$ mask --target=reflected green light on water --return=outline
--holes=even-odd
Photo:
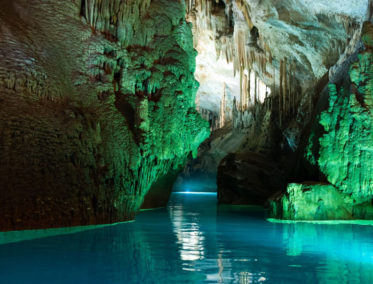
[[[18,231],[0,232],[0,245],[10,243],[20,242],[23,241],[37,239],[54,236],[72,234],[94,229],[103,228],[109,226],[114,226],[120,224],[130,223],[135,221],[127,221],[125,222],[121,222],[110,224],[95,225],[81,226],[70,227],[58,228],[47,229],[29,230]]]
[[[373,220],[319,220],[321,221],[313,220],[294,220],[296,221],[290,220],[283,220],[279,219],[267,218],[267,221],[275,223],[291,224],[302,223],[314,224],[325,225],[344,225],[349,224],[358,225],[373,226]]]

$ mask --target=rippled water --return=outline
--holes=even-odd
[[[167,209],[144,211],[137,218],[136,222],[120,224],[66,235],[62,235],[0,245],[0,283],[181,283],[373,283],[373,226],[366,226],[346,224],[330,224],[326,225],[304,223],[288,224],[273,223],[266,221],[264,210],[247,207],[216,206],[216,194],[180,194],[174,193]]]

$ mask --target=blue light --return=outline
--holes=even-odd
[[[191,194],[198,195],[196,194],[203,195],[217,195],[217,193],[215,192],[196,192],[187,191],[183,192],[174,192],[172,193],[179,194]]]

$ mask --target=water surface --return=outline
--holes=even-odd
[[[189,194],[173,193],[168,208],[141,212],[135,222],[119,224],[80,232],[0,245],[0,283],[197,283],[373,283],[373,226],[365,226],[349,224],[321,224],[297,223],[285,224],[268,222],[264,210],[253,207],[216,206],[216,194]]]

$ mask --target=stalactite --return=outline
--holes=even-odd
[[[289,79],[288,83],[289,81],[288,87],[289,85],[289,93],[290,103],[289,101],[290,107],[290,112],[292,115],[295,111],[294,106],[294,99],[292,89],[292,62],[291,60],[289,71]]]
[[[254,51],[251,50],[250,53],[250,60],[252,63],[255,62],[255,55]]]
[[[242,66],[240,66],[240,110],[243,111],[243,102],[244,104],[243,99],[243,73]]]
[[[258,76],[257,78],[257,94],[258,98],[257,99],[258,103],[262,102],[260,100],[260,80]]]
[[[269,109],[268,94],[268,88],[266,85],[265,90],[265,106],[267,112]]]
[[[251,104],[251,69],[249,69],[248,74],[248,104]]]
[[[196,109],[199,113],[201,109],[200,101],[200,97],[201,99],[200,95],[197,95],[195,101],[196,105]]]
[[[255,81],[254,90],[254,105],[258,104],[257,103],[257,80],[256,73],[254,73],[254,83]]]
[[[221,101],[220,107],[219,120],[219,127],[222,128],[224,127],[225,123],[225,119],[226,101],[226,83],[224,83],[223,86],[223,95]]]
[[[280,125],[281,127],[281,122],[283,106],[282,104],[283,94],[283,62],[284,61],[280,60],[280,75],[279,82],[280,86],[279,87],[279,109]]]
[[[283,64],[283,98],[283,108],[284,114],[286,117],[287,113],[287,107],[288,109],[287,100],[287,60],[285,57]]]
[[[298,97],[297,99],[297,94],[296,87],[293,82],[292,86],[293,100],[293,105],[294,115],[296,112],[296,108]],[[295,74],[296,64],[294,60],[292,63],[292,80]]]
[[[273,112],[273,99],[276,95],[276,69],[272,64],[273,68],[273,90],[271,104],[271,108]]]
[[[247,87],[248,79],[246,74],[244,74],[243,87],[243,110],[246,110],[247,108]]]

